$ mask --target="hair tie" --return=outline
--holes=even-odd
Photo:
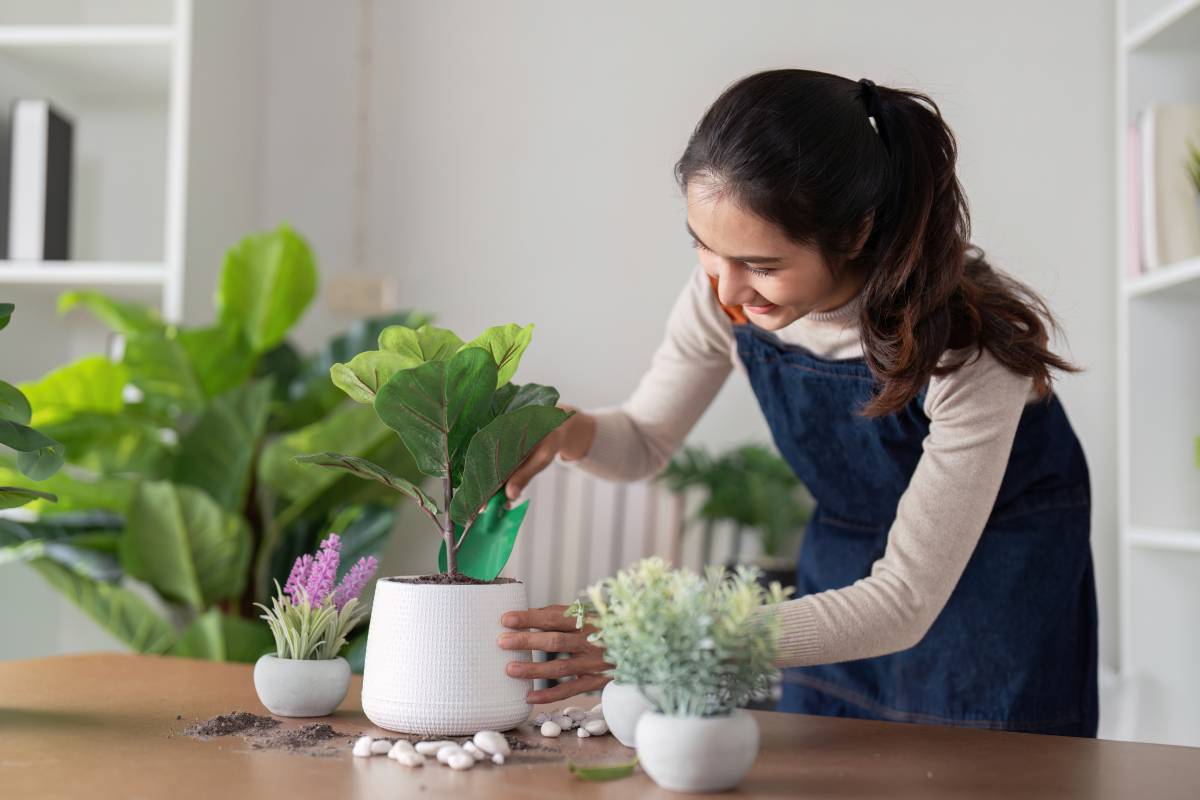
[[[868,116],[868,120],[877,134],[884,138],[880,130],[881,110],[880,96],[876,85],[871,79],[863,78],[857,82],[860,88],[859,99],[864,103]]]

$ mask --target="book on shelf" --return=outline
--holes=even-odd
[[[1140,155],[1135,161],[1136,171],[1130,189],[1140,196],[1137,236],[1140,246],[1140,264],[1143,271],[1156,269],[1200,255],[1200,197],[1188,170],[1189,143],[1200,147],[1200,105],[1171,104],[1152,106],[1142,111],[1138,118],[1135,137]]]
[[[65,260],[69,258],[69,245],[73,136],[73,125],[65,115],[46,99],[18,99],[13,104],[10,117],[8,159],[7,256],[10,260]]]

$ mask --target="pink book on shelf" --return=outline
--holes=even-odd
[[[1127,276],[1132,279],[1143,272],[1141,232],[1141,187],[1140,183],[1141,163],[1140,128],[1137,122],[1127,125],[1126,136],[1126,184],[1125,188],[1127,227],[1127,237],[1125,257],[1125,267]]]

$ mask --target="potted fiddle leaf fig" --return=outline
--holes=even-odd
[[[377,581],[367,643],[362,696],[364,714],[382,728],[410,733],[448,735],[508,729],[528,718],[528,682],[506,676],[505,666],[511,655],[497,645],[502,612],[527,608],[524,584],[498,576],[510,555],[529,502],[510,509],[502,492],[507,480],[537,444],[571,415],[556,407],[558,392],[550,386],[510,383],[534,329],[510,324],[491,328],[467,343],[448,329],[389,327],[380,334],[378,348],[331,367],[332,381],[355,401],[372,405],[379,419],[399,436],[421,474],[436,480],[434,495],[364,458],[329,452],[296,457],[298,461],[344,471],[378,482],[413,500],[440,539],[438,574],[390,577]]]

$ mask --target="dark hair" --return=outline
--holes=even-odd
[[[1053,370],[1076,371],[1075,367],[1048,350],[1048,329],[1059,329],[1043,300],[1030,288],[989,266],[982,250],[971,244],[968,204],[955,172],[956,141],[934,101],[923,94],[814,71],[787,69],[757,73],[736,82],[719,97],[699,123],[674,171],[684,192],[691,178],[702,177],[750,212],[777,226],[795,242],[816,247],[834,270],[853,267],[865,270],[860,316],[861,336],[866,360],[880,386],[863,413],[878,416],[899,410],[918,394],[931,375],[946,375],[967,361],[938,366],[946,350],[974,347],[976,359],[985,349],[1008,369],[1031,378],[1040,396],[1049,395]],[[869,219],[872,227],[859,253],[853,253]]]

